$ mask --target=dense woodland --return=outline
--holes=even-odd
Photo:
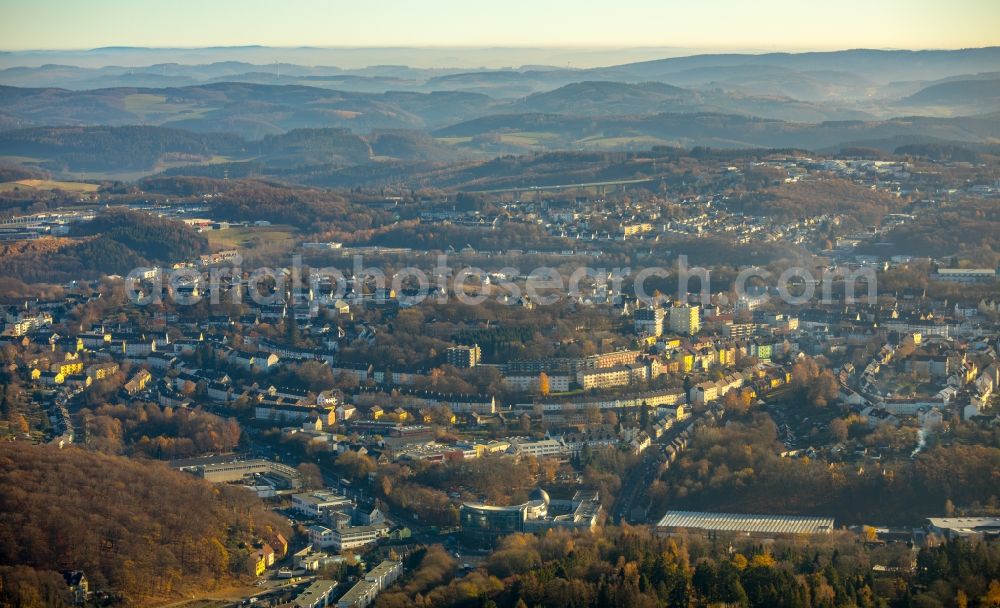
[[[314,167],[320,165],[332,168],[368,163],[373,155],[402,159],[435,158],[442,161],[455,160],[461,154],[437,142],[425,132],[402,130],[381,130],[364,137],[343,128],[299,128],[249,139],[231,133],[201,132],[148,126],[113,126],[38,127],[4,132],[0,137],[0,154],[41,159],[39,165],[49,171],[98,172],[112,173],[136,171],[153,171],[164,165],[182,165],[166,170],[167,174],[213,175],[221,178],[227,169],[238,176],[240,166],[246,164],[261,174],[277,176],[292,168]],[[251,163],[218,161],[229,159],[253,159]]]
[[[191,258],[208,250],[207,239],[182,222],[145,213],[121,209],[108,209],[98,214],[92,221],[75,225],[73,234],[83,236],[100,236],[102,240],[112,240],[125,246],[151,262],[168,263]]]
[[[350,204],[341,193],[299,188],[282,187],[252,180],[243,180],[219,193],[212,202],[211,211],[213,217],[224,220],[247,221],[265,220],[275,223],[290,224],[309,232],[335,227],[346,234],[368,230],[386,223],[392,216],[362,206]]]
[[[918,524],[930,513],[944,513],[948,504],[973,511],[1000,509],[1000,446],[994,443],[939,445],[919,454],[910,462],[904,461],[883,467],[845,463],[835,464],[803,458],[781,458],[775,425],[767,415],[751,413],[744,422],[733,421],[722,427],[702,427],[694,433],[690,446],[651,489],[653,503],[694,510],[705,510],[828,515],[843,523]],[[862,438],[873,450],[893,442],[894,429],[880,428]]]
[[[117,127],[95,126],[69,128],[43,127],[4,132],[0,138],[0,154],[8,155],[46,158],[45,167],[52,170],[65,171],[107,171],[144,170],[154,167],[166,152],[182,157],[186,155],[194,160],[238,151],[244,142],[238,137],[221,133],[201,134],[187,131],[146,126],[131,126]]]
[[[920,215],[917,220],[895,228],[885,237],[886,244],[872,244],[866,250],[873,253],[894,254],[938,258],[953,256],[984,267],[995,267],[1000,261],[1000,209],[994,202],[978,200],[959,200],[932,212]]]
[[[736,606],[758,608],[812,608],[842,606],[887,607],[1000,606],[1000,549],[996,545],[953,543],[922,549],[916,557],[916,570],[911,574],[912,556],[906,545],[866,546],[849,534],[838,533],[808,544],[780,541],[770,546],[735,540],[727,547],[728,538],[714,542],[695,537],[666,539],[651,535],[647,528],[606,528],[593,534],[550,531],[543,536],[515,535],[506,538],[483,566],[460,578],[452,578],[454,559],[436,546],[412,557],[414,573],[377,598],[377,608],[494,606],[501,608],[536,606],[559,608],[635,606],[640,607]],[[872,570],[877,564],[888,570],[884,575]]]
[[[246,544],[277,533],[290,534],[284,520],[271,513],[257,498],[240,487],[214,486],[151,461],[128,459],[75,448],[62,449],[6,442],[0,444],[0,484],[5,490],[0,496],[0,563],[9,566],[0,571],[0,594],[18,593],[19,570],[13,566],[29,567],[41,581],[52,580],[51,571],[62,568],[84,570],[95,587],[114,590],[130,605],[144,605],[150,598],[166,596],[189,589],[226,584],[245,571]],[[4,605],[28,608],[55,605],[29,595],[4,599]]]
[[[933,161],[950,162],[965,162],[974,163],[980,161],[981,155],[968,147],[950,144],[923,143],[925,144],[911,144],[898,147],[894,150],[894,154],[915,157]]]
[[[134,268],[149,265],[145,258],[128,247],[114,240],[90,237],[81,239],[51,238],[19,242],[2,248],[10,255],[0,256],[0,274],[29,283],[43,282],[62,283],[83,279],[95,279],[108,274],[125,275]]]
[[[825,213],[847,215],[866,225],[877,224],[885,214],[896,211],[902,203],[885,192],[875,191],[847,180],[830,178],[820,181],[808,181],[784,184],[776,187],[767,187],[748,197],[743,204],[743,208],[747,213],[782,219],[795,219],[811,217]]]
[[[168,460],[209,454],[230,452],[238,445],[241,432],[239,424],[233,418],[225,419],[199,409],[184,409],[162,408],[154,403],[141,404],[137,403],[130,405],[103,405],[93,410],[83,409],[79,415],[86,433],[88,447],[109,454],[123,454]]]
[[[9,182],[30,179],[45,179],[50,176],[45,172],[35,168],[4,162],[0,162],[0,182]]]

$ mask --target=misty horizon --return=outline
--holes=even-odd
[[[486,3],[467,4],[446,0],[432,0],[420,5],[392,1],[366,5],[297,0],[276,10],[268,3],[219,0],[210,3],[182,0],[166,5],[142,5],[121,0],[106,0],[92,5],[55,0],[40,0],[4,7],[0,37],[10,49],[91,49],[131,47],[191,49],[258,45],[273,48],[620,48],[666,48],[697,50],[829,50],[850,48],[949,49],[986,46],[1000,42],[993,26],[1000,15],[996,3],[979,0],[957,0],[949,4],[890,0],[878,3],[846,0],[819,19],[788,0],[764,0],[751,4],[728,0],[704,4],[631,0],[584,10],[568,0],[538,3],[527,0],[511,0],[501,5]]]
[[[773,48],[642,46],[587,46],[565,45],[469,46],[463,45],[385,46],[274,46],[250,45],[176,47],[110,46],[81,49],[0,50],[0,68],[34,68],[61,65],[92,69],[107,68],[149,68],[167,65],[194,67],[217,63],[238,62],[266,69],[284,64],[301,67],[359,70],[387,67],[403,67],[424,70],[519,70],[543,68],[581,70],[668,59],[707,57],[733,57],[802,56],[857,52],[883,52],[933,53],[953,51],[982,51],[999,48],[995,45],[979,47],[931,48],[860,47],[848,48]]]

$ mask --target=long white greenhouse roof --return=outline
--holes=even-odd
[[[710,531],[727,531],[752,534],[821,534],[830,533],[834,526],[834,519],[827,517],[719,513],[680,511],[668,511],[659,522],[658,527],[700,529]]]

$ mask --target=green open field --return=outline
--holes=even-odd
[[[158,105],[163,104],[166,100],[166,96],[142,93],[138,93],[129,95],[124,98],[124,106],[127,111],[138,113],[144,113],[155,109]]]
[[[290,247],[294,244],[296,229],[290,226],[280,225],[273,225],[264,227],[244,227],[232,228],[227,230],[211,231],[204,233],[213,249],[220,250],[239,248],[252,248],[260,244],[273,244]]]
[[[434,138],[439,142],[448,145],[455,145],[467,143],[471,142],[473,138],[468,136],[461,136],[457,137],[442,137]]]
[[[181,160],[171,160],[165,161],[161,159],[155,166],[151,172],[148,171],[144,173],[157,173],[173,167],[196,165],[194,166],[218,164],[232,162],[241,162],[252,159],[248,158],[242,159],[236,159],[226,156],[218,155],[214,155],[197,163],[187,159]]]
[[[199,117],[213,108],[209,107],[201,107],[188,103],[169,103],[166,96],[144,93],[134,93],[123,98],[123,105],[125,110],[134,114],[144,121],[152,119],[162,119],[167,118],[178,121]]]
[[[572,142],[575,144],[590,149],[619,149],[629,147],[646,147],[669,144],[670,142],[648,135],[625,136],[608,136],[596,135]],[[556,133],[540,131],[517,132],[498,134],[499,140],[504,144],[528,147],[539,146],[557,140],[560,136]],[[472,143],[473,137],[437,137],[437,141],[443,144],[452,146]]]
[[[243,161],[248,159],[236,159],[225,156],[215,155],[207,159],[197,162],[190,160],[159,161],[152,169],[128,171],[102,172],[74,172],[66,173],[66,177],[78,177],[88,179],[136,181],[145,177],[176,167],[194,165],[204,165]]]
[[[586,138],[578,141],[577,143],[584,146],[594,148],[618,148],[630,146],[649,147],[657,145],[666,145],[668,142],[651,136],[643,135],[632,137],[625,136],[617,137],[604,137],[598,136]]]
[[[557,134],[546,132],[533,132],[526,131],[499,135],[503,143],[515,145],[532,146],[540,144],[542,140],[547,140],[556,138]]]
[[[26,179],[17,181],[0,183],[0,191],[12,191],[16,189],[29,190],[53,190],[57,189],[70,192],[96,192],[100,187],[96,184],[77,182],[34,179]]]

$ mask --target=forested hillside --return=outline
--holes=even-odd
[[[901,204],[888,193],[876,191],[843,179],[829,179],[821,181],[790,183],[761,190],[743,201],[743,209],[748,213],[784,219],[797,219],[816,216],[824,213],[845,215],[865,224],[878,223],[886,213],[897,211]]]
[[[289,534],[284,521],[270,512],[252,494],[240,488],[211,485],[157,463],[104,455],[81,449],[59,449],[15,443],[0,443],[0,539],[0,564],[27,567],[42,579],[61,569],[83,569],[94,587],[116,591],[133,605],[146,605],[150,598],[171,596],[180,592],[228,584],[245,570],[245,544],[278,532]],[[16,570],[1,570],[0,593],[21,577]]]
[[[99,235],[103,239],[109,239],[120,243],[151,262],[165,263],[190,258],[206,251],[208,246],[207,239],[182,222],[124,209],[109,209],[98,214],[93,221],[75,225],[73,234],[83,236]]]
[[[44,127],[5,132],[0,137],[0,155],[44,158],[43,166],[55,170],[100,171],[142,170],[151,168],[166,154],[173,154],[178,159],[187,158],[191,162],[218,154],[238,153],[244,142],[238,137],[225,134],[200,134],[187,131],[147,126],[131,126],[113,127],[102,126],[68,128]]]
[[[866,608],[893,606],[996,606],[1000,600],[1000,550],[994,545],[955,542],[920,550],[916,557],[916,576],[892,574],[910,571],[913,555],[903,544],[884,547],[865,546],[850,535],[837,533],[807,545],[797,541],[762,544],[744,539],[661,538],[645,528],[607,528],[588,535],[552,531],[543,536],[516,534],[505,538],[481,567],[462,577],[453,579],[455,560],[438,546],[411,557],[414,573],[378,597],[375,608],[469,607],[473,606],[569,608],[587,606],[653,607],[730,606],[749,608],[817,608],[843,606]],[[889,573],[878,577],[872,568],[877,565]]]
[[[134,268],[147,265],[144,258],[124,245],[113,240],[89,237],[82,239],[54,238],[43,238],[33,241],[2,247],[6,255],[0,256],[0,275],[28,282],[47,282],[58,283],[84,279],[98,278],[103,274],[124,274]]]
[[[135,403],[130,405],[115,405],[105,404],[93,410],[83,409],[80,414],[87,434],[88,446],[105,453],[144,456],[165,460],[197,456],[212,453],[225,453],[233,451],[239,441],[241,430],[235,419],[226,419],[199,409],[177,408],[163,408],[151,403]]]

